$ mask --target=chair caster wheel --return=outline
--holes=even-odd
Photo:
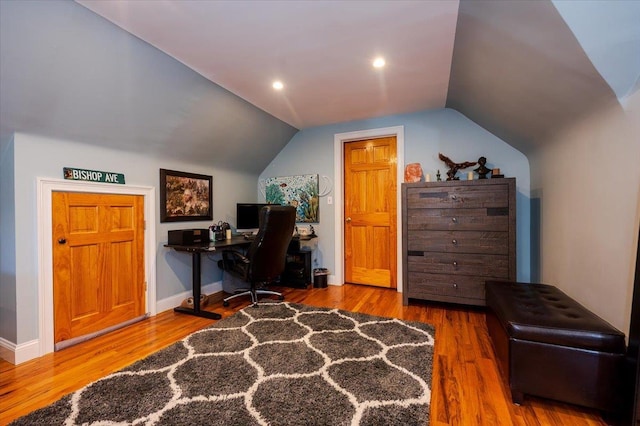
[[[223,301],[223,305],[224,307],[228,307],[229,306],[229,302],[227,301]]]

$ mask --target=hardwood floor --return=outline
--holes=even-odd
[[[415,302],[403,307],[401,295],[393,290],[362,286],[345,285],[305,290],[282,288],[288,301],[317,306],[330,307],[433,324],[436,328],[431,405],[431,425],[606,425],[597,412],[578,407],[540,399],[526,398],[524,405],[518,406],[511,403],[507,387],[501,379],[487,332],[483,310]],[[4,425],[14,419],[53,402],[62,396],[150,354],[213,322],[209,320],[176,313],[171,310],[125,328],[46,356],[15,366],[0,360],[0,425]],[[248,304],[246,300],[234,300],[228,308],[223,307],[219,295],[214,295],[214,302],[206,309],[215,311],[227,317]]]

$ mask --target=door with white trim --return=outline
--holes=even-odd
[[[345,282],[393,288],[397,287],[397,155],[397,144],[396,135],[372,139],[353,141],[344,144],[344,230]]]
[[[97,193],[53,191],[52,196],[52,246],[54,317],[54,343],[94,333],[144,315],[146,289],[144,265],[144,196]]]

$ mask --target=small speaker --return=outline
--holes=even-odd
[[[207,245],[209,244],[209,229],[185,229],[183,230],[168,230],[168,245],[194,246]]]

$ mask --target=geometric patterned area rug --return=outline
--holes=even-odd
[[[16,420],[12,425],[328,425],[425,425],[429,423],[432,364],[435,330],[431,325],[326,308],[319,308],[293,303],[261,303],[258,308],[250,306],[152,355],[64,397],[52,404]]]

